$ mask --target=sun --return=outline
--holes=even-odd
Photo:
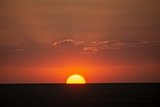
[[[80,75],[76,74],[72,75],[67,78],[66,84],[85,84],[86,82],[84,78]]]

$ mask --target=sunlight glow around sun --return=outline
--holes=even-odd
[[[66,84],[85,84],[86,82],[84,78],[80,75],[76,74],[73,74],[75,75],[71,75],[70,78],[69,76],[66,82]]]

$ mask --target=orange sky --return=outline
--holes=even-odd
[[[0,3],[0,83],[65,83],[67,77],[73,74],[80,74],[84,76],[87,82],[92,83],[129,82],[160,82],[160,34],[159,30],[160,26],[160,13],[159,0],[80,0],[34,0],[30,1],[26,0],[1,0]]]

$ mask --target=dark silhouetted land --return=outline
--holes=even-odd
[[[160,99],[160,84],[156,83],[148,83],[144,84],[140,83],[132,83],[128,84],[93,84],[77,85],[55,84],[6,84],[0,85],[0,107],[57,107],[61,106],[78,107],[98,107],[105,106],[103,107],[124,106],[128,107],[132,106],[137,107],[137,106],[142,107],[151,107],[155,106],[159,107]]]

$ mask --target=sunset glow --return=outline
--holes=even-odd
[[[0,84],[9,83],[65,83],[68,77],[74,74],[82,74],[87,83],[127,83],[160,82],[160,26],[160,0],[1,0],[0,3],[0,67]]]

